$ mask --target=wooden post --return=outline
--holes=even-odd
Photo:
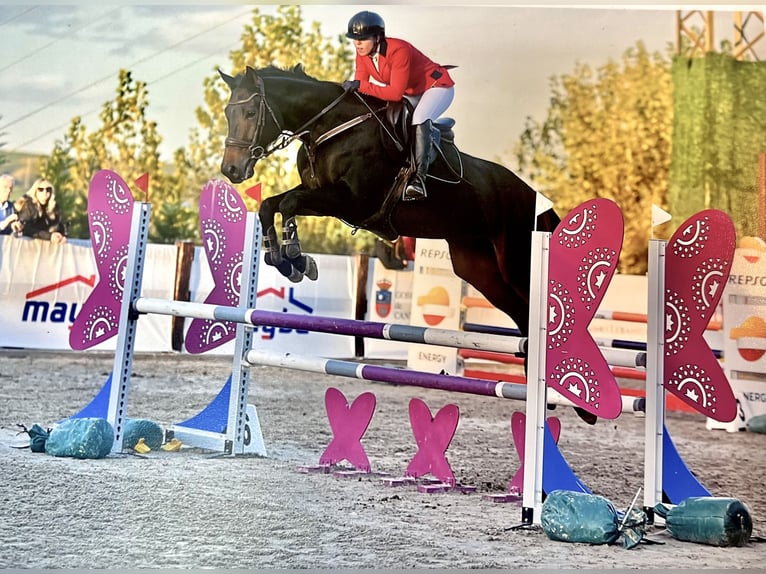
[[[190,242],[176,242],[177,252],[174,291],[173,299],[180,301],[190,301],[190,280],[191,268],[194,257],[194,245]],[[179,352],[183,350],[184,334],[184,327],[185,319],[182,317],[173,317],[171,324],[171,345],[173,350]]]
[[[367,296],[367,287],[369,263],[370,256],[366,254],[357,254],[355,258],[357,270],[355,320],[365,320],[368,305]],[[356,357],[364,357],[364,341],[363,337],[355,337],[355,353]]]

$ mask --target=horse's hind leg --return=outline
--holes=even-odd
[[[456,242],[452,240],[449,244],[453,268],[456,274],[477,289],[496,307],[507,314],[516,324],[523,336],[528,336],[529,312],[529,301],[527,296],[516,287],[508,283],[498,265],[494,249],[491,243],[485,240],[477,240],[471,243],[465,242]]]

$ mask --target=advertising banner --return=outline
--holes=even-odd
[[[0,315],[0,347],[52,350],[70,350],[69,331],[74,319],[96,283],[98,275],[89,240],[71,240],[61,246],[44,240],[0,236],[0,289],[3,311]],[[145,296],[169,299],[173,296],[174,274],[167,274],[167,269],[175,269],[176,249],[174,245],[150,245],[147,250],[143,287]],[[149,316],[141,318],[136,335],[136,350],[156,352],[171,351],[170,317]],[[113,338],[93,348],[95,350],[114,350],[117,341]]]
[[[74,319],[96,283],[98,275],[89,240],[71,240],[63,245],[54,245],[48,241],[0,236],[0,294],[4,307],[0,319],[0,347],[51,350],[70,350],[69,331]],[[291,283],[261,261],[258,285],[258,309],[312,315],[354,318],[356,295],[356,269],[353,258],[333,255],[315,255],[320,275],[319,281],[305,280],[299,284]],[[258,327],[254,344],[262,349],[311,354],[335,358],[353,358],[355,354],[354,337]],[[142,297],[173,299],[177,252],[176,245],[149,244],[147,248],[142,285]],[[172,352],[172,317],[148,314],[140,316],[136,331],[135,352]],[[206,258],[201,248],[196,248],[190,283],[191,300],[202,302],[213,287]],[[97,351],[114,351],[118,338],[114,337],[92,348]],[[234,345],[233,341],[213,351],[220,354],[233,354]],[[187,319],[184,324],[187,330],[191,320]]]
[[[738,416],[733,422],[724,424],[708,419],[707,428],[722,428],[732,433],[746,428],[747,420],[753,416],[766,414],[766,244],[757,237],[743,237],[739,242],[723,297],[723,330],[724,368],[738,402]]]
[[[463,281],[454,274],[447,242],[443,240],[427,239],[417,239],[412,292],[411,325],[455,330],[460,330],[460,304],[462,297]],[[450,374],[457,374],[457,349],[419,344],[410,344],[408,350],[408,367],[416,370],[435,373],[444,372]]]
[[[356,295],[356,268],[353,257],[323,254],[313,255],[319,270],[319,278],[316,282],[305,279],[298,283],[292,283],[274,268],[265,264],[262,252],[258,278],[257,309],[305,315],[308,323],[312,315],[354,319]],[[306,330],[282,329],[270,327],[256,327],[253,348],[273,352],[287,352],[332,358],[355,358],[355,344],[354,337],[340,335],[317,333]],[[190,278],[191,301],[203,302],[214,286],[208,263],[201,248],[196,248]],[[235,341],[231,341],[209,352],[217,354],[233,354]],[[191,320],[186,320],[186,329]]]
[[[410,270],[395,270],[387,269],[378,258],[370,258],[369,263],[367,297],[368,304],[367,319],[371,321],[409,325],[411,316],[412,288],[414,273]],[[407,360],[409,343],[367,338],[364,342],[364,358],[374,359]]]

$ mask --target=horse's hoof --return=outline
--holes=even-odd
[[[298,283],[303,279],[304,275],[304,274],[300,272],[300,271],[293,267],[292,272],[288,275],[287,276],[288,280],[294,283]]]
[[[304,257],[305,265],[304,276],[310,280],[314,281],[318,279],[318,268],[316,263],[314,259],[307,255]]]
[[[292,243],[283,243],[281,247],[281,254],[283,258],[290,260],[299,258],[301,255],[301,248],[300,243],[296,242]]]
[[[595,425],[599,417],[591,413],[580,407],[574,407],[574,410],[583,421],[590,425]]]
[[[284,262],[278,251],[267,251],[264,255],[264,262],[266,265],[278,267]]]

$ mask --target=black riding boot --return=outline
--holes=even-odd
[[[415,172],[411,177],[404,191],[402,200],[407,201],[425,199],[427,195],[425,187],[425,180],[429,165],[430,157],[429,157],[432,141],[432,120],[427,120],[415,127],[415,145],[414,152],[416,168]]]

